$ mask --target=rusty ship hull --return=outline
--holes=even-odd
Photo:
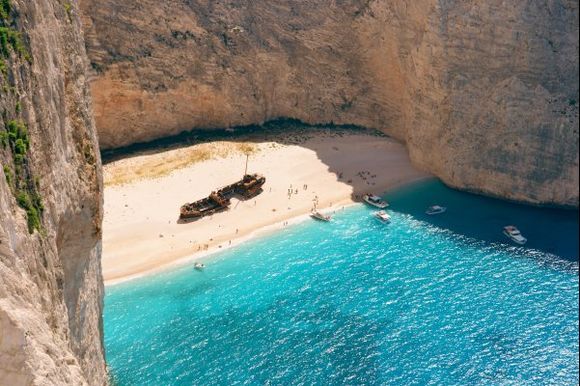
[[[209,196],[200,200],[190,203],[184,204],[180,209],[180,219],[194,219],[203,217],[229,209],[231,203],[230,198],[237,195],[244,199],[248,199],[254,197],[262,192],[262,187],[266,181],[265,177],[257,174],[248,175],[247,173],[241,180],[226,186],[220,189],[216,192],[212,192]]]

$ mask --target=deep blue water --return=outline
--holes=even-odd
[[[119,385],[312,385],[509,385],[540,384],[571,385],[579,383],[578,266],[578,212],[527,207],[453,191],[432,180],[388,194],[393,222],[386,226],[373,219],[369,208],[357,205],[338,212],[331,224],[308,221],[208,258],[206,271],[198,272],[187,266],[169,272],[106,288],[105,341],[108,364]],[[501,233],[502,225],[516,224],[530,240],[525,249],[509,244]],[[448,212],[435,218],[423,215],[426,206],[436,203],[448,206]]]

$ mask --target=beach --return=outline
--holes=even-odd
[[[305,219],[314,207],[329,214],[357,201],[366,193],[380,194],[392,188],[424,178],[429,176],[414,168],[403,145],[390,138],[365,132],[317,130],[307,135],[280,134],[275,136],[206,143],[148,154],[136,155],[104,165],[105,197],[102,268],[106,285],[154,272],[182,262],[202,259],[211,252],[232,247],[262,231],[283,229],[293,222]],[[248,173],[258,173],[267,177],[261,195],[244,201],[234,198],[229,210],[186,223],[178,222],[180,206],[208,196],[210,192],[237,181],[243,176],[248,160]]]

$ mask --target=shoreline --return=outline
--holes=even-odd
[[[207,250],[194,253],[177,259],[165,264],[160,265],[149,270],[114,279],[104,281],[104,286],[112,286],[152,275],[177,269],[203,259],[209,258],[216,254],[236,247],[242,244],[257,238],[266,236],[274,232],[281,231],[284,227],[285,222],[287,226],[291,226],[299,224],[310,219],[310,213],[304,213],[293,217],[255,229],[248,234],[246,234],[232,240],[232,244],[221,247],[215,245]],[[319,209],[324,213],[341,211],[359,205],[364,205],[363,202],[347,199],[343,203],[339,202],[335,206]],[[392,187],[380,194],[382,196],[393,190],[433,178],[432,176],[424,176],[413,180],[407,181]]]
[[[309,213],[305,213],[279,222],[261,227],[232,240],[232,244],[220,247],[215,245],[206,250],[194,253],[190,255],[182,257],[166,264],[160,265],[149,270],[118,278],[104,281],[105,286],[112,286],[159,273],[171,271],[182,267],[203,259],[209,259],[216,254],[239,246],[244,243],[260,237],[264,237],[270,234],[284,229],[284,222],[287,226],[291,226],[299,224],[310,219]],[[337,204],[332,207],[321,209],[322,212],[327,212],[336,211],[349,208],[362,203],[352,201],[341,204]]]
[[[311,208],[315,204],[324,213],[361,203],[353,198],[359,196],[363,190],[376,194],[382,194],[391,190],[432,176],[414,169],[403,146],[393,140],[357,133],[349,133],[337,136],[326,133],[309,133],[308,138],[301,143],[279,141],[255,142],[257,150],[250,158],[251,172],[265,172],[267,181],[262,194],[248,201],[233,200],[231,209],[187,224],[176,224],[174,211],[191,196],[201,196],[230,180],[246,157],[230,148],[239,149],[241,143],[226,144],[228,151],[222,151],[220,143],[209,143],[213,150],[220,149],[220,155],[202,159],[183,166],[184,154],[194,148],[199,152],[206,144],[154,154],[149,154],[115,162],[106,166],[106,180],[115,182],[105,186],[105,213],[103,235],[103,273],[105,285],[110,286],[193,263],[257,237],[282,229],[285,225],[296,224],[308,219]],[[175,170],[171,169],[173,159],[178,159],[180,163]],[[188,193],[193,186],[196,193]]]

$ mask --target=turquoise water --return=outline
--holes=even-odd
[[[188,267],[107,288],[105,303],[105,342],[108,363],[119,385],[430,385],[510,385],[539,384],[578,385],[578,212],[525,207],[453,191],[431,180],[387,195],[392,204],[392,223],[384,226],[371,217],[371,209],[359,205],[338,212],[331,224],[308,221],[208,258],[203,273]],[[500,227],[513,222],[530,238],[530,248],[520,248],[504,242]],[[425,207],[436,202],[450,207],[446,214],[436,217],[422,215]]]

